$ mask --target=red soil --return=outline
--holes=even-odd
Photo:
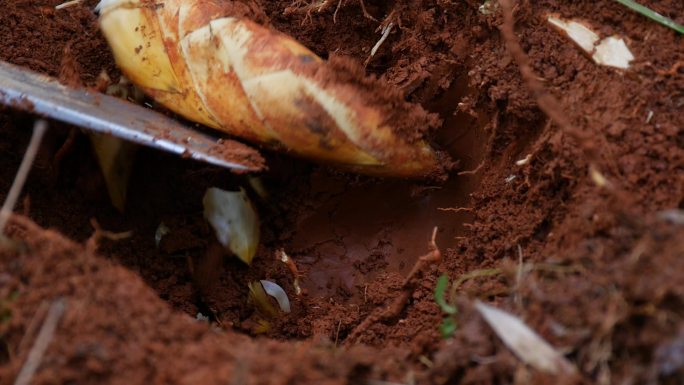
[[[54,122],[27,184],[21,211],[31,220],[16,216],[7,232],[24,243],[16,250],[0,252],[0,384],[10,384],[24,364],[50,306],[58,298],[66,298],[66,309],[32,383],[276,383],[355,384],[378,380],[405,383],[552,383],[558,381],[524,366],[471,308],[476,297],[516,314],[579,367],[581,383],[678,383],[684,374],[684,253],[681,211],[684,207],[684,55],[682,36],[610,1],[522,2],[515,8],[516,34],[545,90],[556,98],[569,127],[560,127],[541,111],[501,33],[501,10],[485,16],[478,11],[481,1],[401,0],[364,0],[367,12],[381,21],[389,15],[397,27],[366,67],[444,121],[432,139],[460,163],[445,185],[358,178],[275,154],[266,154],[270,171],[261,177],[271,197],[257,201],[262,221],[263,244],[249,269],[234,258],[211,264],[212,233],[202,219],[201,198],[207,187],[235,188],[248,185],[244,176],[145,149],[139,152],[124,214],[112,208],[87,140],[78,131],[66,151],[59,151],[72,129]],[[91,12],[96,0],[55,12],[59,0],[12,0],[0,11],[0,59],[94,87],[103,69],[115,80],[119,76]],[[273,26],[297,38],[321,56],[345,55],[362,64],[377,40],[379,23],[363,16],[359,0],[347,0],[320,13],[284,12],[291,0],[261,2]],[[602,35],[621,34],[637,58],[628,72],[597,66],[543,21],[548,12],[591,20]],[[5,197],[28,140],[33,117],[0,110],[0,199]],[[266,278],[282,284],[293,303],[293,313],[276,321],[265,336],[255,336],[256,314],[247,301],[247,282]],[[436,277],[445,272],[453,279],[468,271],[499,266],[502,275],[468,281],[459,293],[456,334],[445,340],[437,329],[443,317],[433,298]],[[133,230],[133,237],[115,242],[103,240],[98,250],[82,244],[92,235],[91,217],[109,231]],[[443,257],[403,284],[418,257],[426,253],[433,226]],[[295,296],[289,269],[274,257],[281,247],[293,258],[302,274],[303,296]],[[679,1],[644,1],[652,8],[684,24],[684,6]],[[590,162],[611,182],[608,188],[597,187],[589,172]],[[156,249],[154,233],[162,221],[172,230]],[[553,268],[518,274],[519,260]],[[408,300],[398,313],[380,317],[400,297]],[[213,325],[192,321],[198,312],[210,317]]]

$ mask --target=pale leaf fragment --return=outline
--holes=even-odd
[[[279,314],[278,309],[274,306],[265,290],[263,286],[260,282],[255,281],[248,283],[249,293],[249,300],[255,307],[258,313],[262,316],[268,319],[273,319],[277,318]]]
[[[250,186],[258,196],[264,200],[268,200],[270,195],[264,184],[264,182],[262,178],[258,176],[254,176],[248,175],[247,179]]]
[[[169,227],[163,222],[161,222],[157,228],[155,232],[155,244],[158,249],[160,244],[164,236],[165,236],[171,231]]]
[[[590,28],[581,22],[573,20],[566,20],[558,18],[554,16],[548,16],[547,21],[563,33],[589,55],[595,63],[602,65],[623,69],[628,69],[630,66],[630,62],[634,60],[633,55],[622,38],[617,36],[611,36],[603,39]]]
[[[205,217],[212,226],[220,243],[244,262],[250,264],[257,250],[260,235],[258,215],[243,188],[238,192],[230,192],[215,188],[210,188],[206,191],[203,201]]]
[[[129,180],[132,173],[135,153],[138,147],[137,145],[112,136],[96,133],[89,133],[89,137],[95,152],[96,156],[104,177],[112,205],[121,212],[124,212],[127,193]]]
[[[275,283],[267,280],[260,280],[261,285],[262,285],[265,292],[276,300],[281,310],[286,313],[291,313],[291,308],[289,299],[283,288]]]
[[[594,61],[600,64],[617,68],[626,69],[630,67],[630,62],[635,59],[633,55],[622,38],[611,36],[604,39],[598,44],[592,57]]]
[[[575,366],[536,333],[526,325],[518,318],[508,313],[478,301],[476,301],[475,307],[489,325],[509,349],[521,360],[527,364],[540,371],[552,374],[571,374],[576,372]]]
[[[572,20],[564,20],[551,16],[547,17],[547,21],[562,31],[581,48],[588,53],[592,53],[595,43],[599,41],[600,37],[590,29],[583,24]]]
[[[484,15],[489,15],[494,13],[499,7],[499,5],[497,1],[490,0],[486,0],[478,9],[479,12]]]

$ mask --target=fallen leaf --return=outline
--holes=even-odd
[[[530,328],[520,319],[504,311],[477,301],[474,306],[487,323],[501,339],[508,348],[512,350],[517,357],[537,370],[552,374],[569,374],[577,372],[575,366]]]
[[[635,58],[622,38],[617,36],[611,36],[603,39],[584,23],[574,20],[566,20],[553,16],[548,16],[547,21],[563,33],[586,53],[598,64],[623,69],[629,69],[631,61]]]
[[[204,215],[214,229],[218,240],[221,244],[244,262],[250,264],[256,252],[260,238],[259,221],[256,211],[244,190],[236,192],[225,191],[217,188],[208,188],[203,199]]]

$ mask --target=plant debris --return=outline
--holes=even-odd
[[[5,227],[9,218],[10,217],[25,183],[34,161],[44,135],[48,126],[46,120],[38,119],[34,125],[33,133],[31,139],[22,159],[22,161],[15,176],[9,191],[0,209],[0,244],[4,244],[9,242],[4,233]]]
[[[300,274],[296,265],[292,259],[283,249],[279,249],[276,253],[279,260],[285,264],[293,277],[293,285],[295,289],[295,295],[301,295],[302,291],[299,280]]]
[[[435,301],[446,316],[444,318],[439,328],[443,338],[448,338],[453,335],[457,328],[457,324],[454,316],[458,310],[456,306],[448,303],[446,299],[446,294],[449,283],[449,277],[446,275],[441,275],[437,281],[434,294]]]
[[[582,22],[574,20],[567,20],[552,16],[548,16],[547,21],[552,25],[562,32],[571,40],[575,43],[598,64],[623,69],[628,69],[634,58],[632,53],[627,46],[623,38],[616,36],[612,36],[602,39],[590,28]]]
[[[485,15],[489,15],[495,13],[497,10],[499,6],[498,1],[492,0],[486,0],[479,6],[478,10],[481,14]]]
[[[171,231],[169,227],[163,222],[160,222],[160,223],[155,232],[155,246],[158,248],[164,236],[165,236]]]
[[[274,319],[278,317],[279,313],[278,307],[273,304],[269,296],[266,292],[261,282],[255,281],[248,283],[249,293],[249,302],[253,304],[258,313],[263,317],[267,319]]]
[[[264,200],[268,200],[270,195],[267,189],[264,184],[263,178],[259,176],[248,175],[247,180],[249,184],[252,189],[260,198]]]
[[[487,323],[510,349],[523,361],[538,370],[552,374],[573,374],[578,372],[572,363],[571,363],[518,318],[494,307],[485,304],[476,300],[475,307]]]
[[[113,136],[93,132],[89,132],[88,135],[90,139],[105,180],[112,205],[122,213],[125,208],[128,186],[133,167],[135,154],[138,148],[138,145]]]
[[[204,211],[204,216],[214,229],[218,241],[229,251],[249,265],[252,261],[259,245],[260,233],[258,216],[254,207],[243,188],[236,192],[225,191],[217,188],[209,188],[206,192],[203,199]]]
[[[59,10],[75,6],[81,4],[83,0],[70,0],[55,6],[55,10]]]
[[[265,292],[276,300],[280,308],[280,310],[286,313],[291,313],[290,301],[284,289],[275,283],[267,280],[260,280],[261,285],[262,285]]]

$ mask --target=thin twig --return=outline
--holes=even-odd
[[[81,3],[82,3],[83,0],[71,0],[55,6],[55,10],[59,10],[77,5]]]
[[[372,59],[374,57],[381,46],[386,40],[390,34],[395,24],[391,22],[382,28],[381,37],[374,46],[371,51],[369,56],[364,63],[364,67],[367,66]]]
[[[412,269],[402,283],[402,291],[387,308],[381,310],[381,311],[370,314],[367,318],[354,328],[347,338],[347,341],[355,342],[359,335],[369,329],[371,326],[380,321],[384,321],[393,319],[399,316],[405,307],[412,295],[416,287],[421,274],[427,267],[441,260],[441,252],[435,242],[438,228],[434,226],[431,239],[428,245],[428,253],[418,258]]]
[[[47,129],[47,122],[41,119],[36,121],[31,139],[6,199],[0,211],[0,243],[6,243],[7,239],[4,234],[4,230],[8,220],[11,215],[14,208],[25,183],[45,132]]]
[[[476,278],[496,276],[503,273],[503,270],[499,268],[492,268],[488,269],[479,269],[475,270],[462,274],[459,278],[454,281],[451,287],[449,296],[451,303],[455,302],[458,290],[462,284],[469,280]]]
[[[373,21],[377,21],[377,19],[375,18],[369,13],[368,12],[365,5],[364,0],[359,0],[359,1],[364,17]]]
[[[514,290],[514,301],[518,306],[522,306],[522,297],[520,293],[520,290],[524,274],[524,258],[522,248],[519,243],[517,245],[518,257],[518,264],[517,268],[515,285]]]
[[[458,213],[463,212],[473,212],[474,210],[473,208],[465,207],[438,207],[437,210],[439,211],[450,212],[454,212]]]
[[[338,346],[339,336],[340,331],[342,322],[342,320],[340,319],[337,326],[336,331],[334,345],[336,347]]]
[[[17,354],[21,354],[29,348],[29,344],[33,339],[36,333],[49,309],[49,302],[45,301],[42,301],[25,330],[24,335],[21,340],[18,346],[17,350]]]
[[[457,173],[458,176],[469,175],[474,175],[478,173],[484,166],[485,165],[485,161],[483,160],[475,169],[471,170],[462,171]]]
[[[336,24],[337,16],[338,13],[342,5],[343,0],[339,0],[337,6],[333,15],[333,23]]]
[[[114,232],[103,230],[95,218],[91,218],[90,223],[94,230],[93,234],[89,237],[85,244],[86,246],[86,251],[90,254],[96,254],[99,243],[102,239],[107,239],[113,241],[118,241],[129,238],[133,235],[133,231],[118,232]]]
[[[276,251],[276,258],[285,264],[288,269],[293,276],[293,284],[295,292],[298,296],[302,294],[302,290],[300,285],[299,280],[302,276],[297,267],[295,263],[289,255],[282,248]]]
[[[66,309],[66,303],[64,299],[58,299],[53,302],[48,311],[47,315],[34,344],[30,351],[26,360],[15,380],[14,385],[29,385],[43,358],[44,354],[53,338],[59,322]]]

